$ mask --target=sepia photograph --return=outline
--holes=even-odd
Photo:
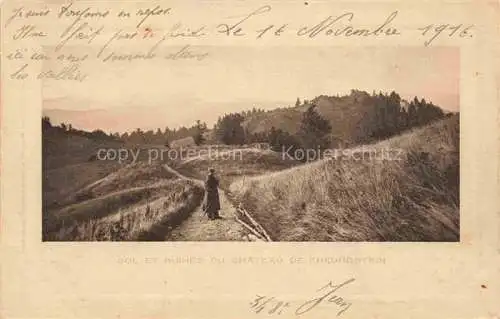
[[[460,242],[460,131],[459,127],[460,51],[455,47],[436,46],[432,47],[391,46],[364,48],[330,46],[258,47],[233,46],[219,47],[188,45],[161,48],[166,59],[130,64],[129,60],[145,58],[102,51],[102,59],[66,69],[64,76],[77,77],[76,81],[42,81],[43,108],[41,121],[42,143],[42,241],[190,241],[293,242]],[[73,60],[83,59],[87,47],[68,47]],[[50,61],[45,61],[42,74],[53,77]],[[82,81],[86,72],[92,74],[92,81]]]
[[[101,319],[171,318],[180,319],[321,319],[326,318],[493,319],[498,317],[500,244],[498,214],[500,201],[499,48],[500,3],[492,1],[338,1],[328,0],[276,1],[191,0],[125,1],[50,1],[4,0],[1,7],[0,160],[0,318]]]

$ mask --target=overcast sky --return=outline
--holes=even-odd
[[[422,97],[448,110],[459,111],[459,86],[460,62],[458,49],[449,47],[406,47],[402,48],[374,47],[282,47],[193,47],[192,52],[209,52],[209,57],[202,61],[180,61],[162,60],[127,62],[118,62],[107,64],[97,61],[82,66],[90,73],[89,79],[81,83],[57,81],[45,81],[43,91],[46,102],[44,108],[92,110],[99,109],[113,113],[133,110],[133,115],[120,119],[121,125],[134,128],[138,116],[142,116],[141,123],[155,122],[158,116],[164,115],[168,126],[189,125],[197,119],[213,122],[222,112],[239,111],[253,104],[267,108],[277,107],[279,103],[293,104],[297,97],[311,99],[320,94],[333,95],[347,93],[352,89],[371,91],[397,91],[403,98]],[[165,47],[162,51],[173,52],[180,47]]]

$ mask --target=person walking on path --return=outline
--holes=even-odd
[[[220,218],[219,214],[220,206],[220,202],[219,195],[218,191],[219,181],[215,176],[215,170],[212,168],[210,168],[207,178],[205,182],[205,195],[203,205],[203,209],[206,214],[210,220],[212,220]]]

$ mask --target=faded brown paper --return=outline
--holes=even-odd
[[[71,39],[61,46],[61,32],[71,24],[71,19],[55,18],[62,2],[2,2],[1,121],[1,221],[2,251],[1,311],[4,318],[220,318],[296,317],[292,311],[281,314],[256,313],[250,305],[258,294],[300,304],[317,296],[317,289],[330,282],[336,284],[355,278],[340,294],[353,305],[341,316],[348,318],[498,318],[499,274],[498,196],[499,192],[498,39],[499,5],[495,2],[409,2],[397,1],[382,3],[317,1],[297,2],[189,1],[149,2],[75,1],[74,8],[98,8],[111,11],[107,18],[92,20],[92,26],[104,25],[103,34],[89,44],[87,39]],[[273,79],[280,79],[283,93],[293,92],[298,86],[291,71],[289,79],[269,73],[268,81],[249,89],[238,75],[223,71],[241,62],[247,64],[245,75],[271,70],[286,71],[274,66],[296,54],[297,73],[303,64],[312,70],[303,86],[347,89],[342,83],[356,67],[336,63],[338,82],[326,83],[314,78],[329,62],[329,52],[345,50],[347,56],[372,52],[375,61],[396,49],[409,59],[417,59],[428,50],[454,51],[459,69],[448,70],[439,63],[434,65],[441,72],[456,71],[458,82],[461,138],[460,211],[460,242],[453,243],[241,242],[98,242],[43,242],[41,238],[41,141],[40,120],[43,105],[48,100],[89,97],[97,106],[129,103],[139,110],[144,104],[163,105],[161,91],[169,89],[180,93],[170,106],[154,108],[149,117],[154,119],[160,109],[171,115],[171,126],[190,121],[193,113],[216,121],[216,114],[231,111],[231,105],[190,109],[182,104],[190,93],[201,102],[227,99],[236,94],[260,95],[273,99]],[[72,80],[37,79],[39,75],[61,67],[58,61],[11,60],[7,55],[26,49],[24,55],[49,54],[54,51],[95,56],[118,27],[131,33],[138,29],[146,41],[113,42],[100,59],[118,50],[147,53],[158,42],[147,39],[149,32],[168,31],[178,20],[192,31],[207,25],[204,37],[171,37],[160,43],[165,53],[174,54],[189,44],[193,54],[208,55],[191,64],[180,59],[104,63],[91,58],[81,63],[79,76]],[[399,29],[400,36],[332,37],[321,32],[313,37],[296,35],[303,25],[313,26],[328,16],[353,12],[352,25],[375,28],[397,11],[390,27]],[[141,23],[140,17],[124,18],[115,16],[121,11],[135,13],[140,8],[153,8],[158,5],[173,8],[167,18],[151,16]],[[431,36],[418,29],[433,24],[463,25],[453,36],[441,34],[430,42]],[[7,23],[15,8],[50,9],[52,17],[17,18]],[[48,36],[12,39],[13,28],[32,23]],[[325,303],[301,316],[305,318],[336,317],[338,309]],[[271,11],[251,17],[225,34],[219,24],[233,25],[238,19],[268,5]],[[189,92],[189,77],[201,90]],[[273,32],[285,23],[288,29],[277,35]],[[383,70],[375,67],[365,72],[379,72],[384,79]],[[259,38],[259,29],[274,26]],[[126,120],[133,125],[139,119],[133,115]],[[461,31],[468,25],[473,27],[461,37]],[[434,84],[428,91],[439,91],[439,84]],[[387,58],[388,72],[393,72],[391,61]],[[359,64],[369,61],[360,54]],[[239,84],[231,87],[228,78]],[[166,75],[164,70],[170,70],[175,76]],[[75,104],[75,109],[89,106]]]

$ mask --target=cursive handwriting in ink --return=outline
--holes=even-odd
[[[192,51],[192,47],[189,45],[185,45],[179,50],[173,53],[170,53],[165,56],[165,59],[172,60],[196,60],[201,61],[208,57],[210,53],[206,52],[198,52]]]
[[[347,301],[345,298],[340,295],[338,291],[342,288],[355,281],[356,279],[352,278],[339,284],[334,284],[330,282],[316,291],[322,293],[318,296],[297,305],[277,298],[272,296],[257,295],[254,300],[250,303],[250,307],[256,314],[263,313],[270,315],[280,315],[285,313],[291,309],[294,310],[296,316],[300,316],[311,311],[315,308],[322,304],[332,304],[336,306],[336,315],[340,316],[344,313],[351,307],[352,303]]]
[[[100,58],[103,54],[111,45],[114,41],[126,40],[130,40],[136,38],[138,35],[137,31],[131,32],[126,32],[121,29],[116,32],[113,35],[100,49],[96,57]]]
[[[276,26],[272,24],[268,26],[259,30],[257,30],[257,39],[259,39],[263,37],[269,31],[273,29],[274,29],[274,33],[273,31],[274,36],[281,36],[282,33],[286,30],[287,24],[284,24],[278,27],[276,27]]]
[[[335,285],[331,282],[319,289],[318,291],[327,291],[323,295],[305,302],[297,308],[295,312],[297,315],[301,315],[311,310],[323,302],[334,303],[341,309],[337,312],[337,316],[339,316],[343,313],[349,309],[352,304],[348,302],[338,294],[333,294],[341,288],[347,285],[356,279],[352,278],[342,283]]]
[[[432,42],[443,34],[449,37],[469,38],[473,36],[471,32],[473,25],[464,26],[463,24],[453,25],[449,24],[445,24],[439,25],[430,24],[417,30],[422,31],[421,36],[430,36],[424,43],[425,46],[429,46]]]
[[[93,20],[106,19],[111,11],[107,10],[101,11],[96,8],[87,7],[82,10],[73,8],[73,2],[71,2],[67,5],[64,5],[60,7],[59,13],[57,16],[59,19],[64,18],[74,18],[73,22],[70,25],[64,32],[67,32],[80,22],[86,19]],[[62,38],[65,34],[63,32]]]
[[[74,23],[67,28],[61,35],[62,39],[55,49],[56,52],[62,48],[71,40],[88,40],[88,44],[92,43],[92,42],[98,35],[102,34],[104,27],[102,26],[98,28],[90,26],[88,22],[84,22],[80,24]]]
[[[166,34],[166,36],[173,38],[195,38],[202,37],[206,35],[205,30],[205,26],[202,26],[198,28],[192,29],[183,25],[182,23],[176,23]]]
[[[269,297],[257,295],[255,299],[250,303],[250,307],[256,312],[254,313],[259,313],[267,309],[267,314],[276,314],[280,315],[286,308],[290,307],[290,303],[282,301],[276,301],[274,297]]]
[[[244,22],[255,16],[268,12],[271,10],[271,6],[267,5],[261,7],[247,15],[243,16],[243,18],[238,21],[234,24],[226,24],[222,23],[217,26],[218,32],[221,33],[225,34],[228,36],[232,35],[235,36],[242,36],[246,35],[243,30],[242,26]]]
[[[38,30],[36,26],[32,25],[23,25],[22,27],[16,30],[12,36],[13,40],[29,39],[32,38],[45,37],[48,35],[44,31]]]
[[[164,16],[170,13],[171,12],[171,8],[163,8],[159,5],[158,5],[153,8],[141,9],[137,9],[136,16],[137,16],[142,18],[137,25],[136,28],[139,28],[149,17],[156,16]]]
[[[300,36],[308,36],[309,38],[313,38],[321,34],[328,36],[343,36],[347,37],[356,36],[378,36],[382,35],[389,36],[400,35],[399,29],[391,26],[391,24],[397,16],[398,12],[394,10],[385,20],[385,21],[375,28],[362,28],[354,26],[351,24],[345,26],[340,23],[347,22],[351,23],[355,16],[354,12],[348,12],[336,17],[329,16],[325,19],[312,27],[305,26],[298,30],[297,35]]]
[[[4,26],[7,27],[13,20],[18,18],[22,18],[26,19],[36,17],[44,17],[48,16],[51,11],[49,11],[51,10],[46,8],[36,11],[31,9],[27,10],[23,7],[13,9],[13,13],[9,18],[8,17]]]
[[[163,37],[157,41],[153,46],[146,51],[140,52],[133,52],[135,53],[128,52],[126,53],[118,51],[113,51],[106,56],[101,60],[104,62],[126,61],[130,62],[136,60],[149,60],[153,59],[157,57],[156,51],[163,41],[167,38]],[[103,53],[102,49],[97,56],[101,57]]]
[[[24,80],[29,76],[26,70],[28,68],[28,64],[24,64],[21,68],[17,70],[13,73],[10,76],[11,79],[16,80]]]
[[[87,74],[81,72],[79,64],[71,64],[66,66],[65,66],[60,70],[51,70],[43,71],[38,74],[37,79],[49,79],[63,81],[73,81],[82,82],[87,79]]]

